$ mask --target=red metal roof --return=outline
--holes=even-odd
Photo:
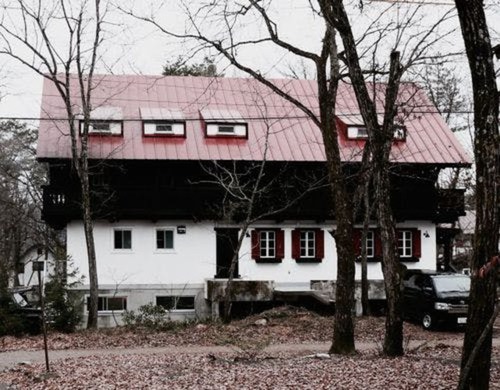
[[[325,155],[320,131],[302,111],[255,80],[248,78],[221,78],[105,75],[95,77],[96,88],[93,92],[93,105],[101,120],[104,112],[111,112],[114,120],[121,114],[123,122],[123,136],[91,136],[89,142],[89,157],[99,159],[104,158],[146,160],[262,160],[268,131],[268,160],[281,161],[325,161]],[[403,120],[407,130],[406,142],[395,142],[392,149],[391,159],[396,162],[408,163],[455,164],[469,164],[470,159],[423,91],[410,82],[400,87],[400,102],[405,102]],[[52,82],[45,80],[44,84],[37,155],[41,159],[70,158],[70,140],[64,104]],[[186,137],[143,137],[142,119],[152,119],[151,115],[159,115],[158,119],[178,119],[186,122]],[[272,81],[312,110],[318,112],[316,81],[280,79]],[[361,124],[358,107],[352,87],[347,84],[340,84],[337,102],[337,112],[340,124]],[[204,121],[220,121],[232,122],[244,120],[248,125],[248,138],[205,138]],[[346,139],[345,132],[341,131],[339,137],[343,161],[356,161],[360,159],[363,141]],[[383,101],[383,85],[376,88],[380,90],[378,100]],[[73,93],[78,96],[77,83],[75,79]],[[216,118],[218,112],[222,118]]]

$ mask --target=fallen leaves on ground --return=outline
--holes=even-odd
[[[237,345],[248,340],[262,345],[271,344],[327,342],[331,340],[333,332],[333,316],[322,316],[304,309],[285,306],[266,311],[226,325],[216,322],[197,324],[180,325],[170,330],[159,332],[142,329],[131,330],[124,327],[94,331],[80,331],[73,334],[65,334],[53,332],[49,334],[49,347],[53,350],[76,349],[94,349],[144,347],[157,347],[169,345]],[[384,318],[380,317],[356,318],[356,340],[361,341],[382,342],[384,333]],[[405,339],[410,340],[437,340],[461,338],[463,333],[455,331],[426,332],[417,325],[405,322]],[[40,335],[19,338],[5,337],[0,338],[0,351],[27,350],[39,350],[43,348],[43,340]],[[255,322],[260,319],[267,319],[266,326],[256,326]]]
[[[0,375],[0,381],[19,389],[130,389],[194,389],[290,389],[455,389],[459,373],[458,362],[461,350],[456,347],[441,348],[439,357],[429,355],[429,351],[408,354],[404,357],[391,359],[381,358],[374,352],[367,352],[347,357],[334,356],[320,359],[313,356],[305,356],[281,353],[274,355],[262,354],[252,359],[239,359],[237,354],[186,355],[121,355],[112,357],[98,356],[67,359],[54,366],[54,374],[45,379],[42,364],[30,366],[21,366]],[[498,383],[500,379],[498,355],[492,373],[491,383]]]

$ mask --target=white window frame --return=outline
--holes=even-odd
[[[398,250],[400,258],[409,258],[413,256],[413,232],[410,230],[399,230],[398,233]]]
[[[125,252],[132,252],[134,246],[133,243],[133,229],[130,227],[114,227],[112,231],[112,236],[111,240],[112,250],[115,252],[120,252],[118,253]],[[118,231],[130,231],[130,248],[116,248],[115,245],[115,232],[117,232]],[[122,242],[123,240],[123,235],[122,237]]]
[[[117,313],[122,313],[126,311],[128,306],[128,296],[126,295],[116,295],[104,294],[98,296],[98,299],[102,299],[106,300],[106,305],[106,309],[102,310],[98,310],[98,315],[103,315]],[[111,310],[107,309],[108,305],[109,307],[107,300],[111,298],[114,299],[121,299],[125,301],[125,309],[115,310]],[[85,300],[86,312],[89,312],[89,306],[87,302],[90,297],[90,295],[85,295]]]
[[[300,230],[299,237],[299,242],[300,258],[316,258],[316,232],[313,230]]]
[[[369,230],[367,231],[366,240],[366,254],[368,258],[374,258],[375,256],[375,234],[373,230]]]
[[[243,138],[247,138],[248,134],[248,127],[247,123],[243,122],[236,122],[238,123],[230,122],[206,122],[206,137],[220,137]],[[221,131],[221,128],[232,128],[233,130],[232,132],[226,131]]]
[[[97,119],[92,119],[92,117],[89,121],[89,125],[88,134],[91,135],[97,134],[98,135],[122,135],[123,131],[123,126],[122,122],[117,120]],[[109,124],[109,130],[94,130],[94,123],[102,123]],[[80,133],[83,134],[84,128],[84,121],[80,120]]]
[[[174,253],[176,248],[176,229],[173,227],[163,226],[159,226],[154,228],[154,248],[155,252],[164,253]],[[171,231],[172,233],[172,248],[158,248],[157,236],[159,231],[165,232],[166,231]]]
[[[363,139],[368,139],[368,132],[366,126],[348,126],[347,131],[347,137],[350,139],[360,139],[365,140]]]
[[[259,252],[260,258],[276,258],[277,250],[277,235],[275,230],[259,230]]]
[[[196,297],[192,295],[155,295],[155,303],[154,301],[155,306],[161,306],[157,304],[157,302],[158,298],[165,297],[173,297],[178,299],[179,298],[186,297],[193,298],[193,308],[191,309],[168,309],[164,308],[166,312],[173,313],[190,313],[195,312],[196,304]]]
[[[143,120],[143,131],[145,136],[164,136],[181,137],[185,137],[185,123],[180,121],[170,120],[169,121],[163,120]],[[170,131],[158,130],[158,126],[170,126]]]

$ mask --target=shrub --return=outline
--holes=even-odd
[[[151,330],[161,330],[172,329],[176,325],[168,318],[168,312],[161,306],[154,305],[150,303],[139,307],[137,313],[133,311],[126,311],[123,316],[123,319],[125,326],[133,328],[134,327],[142,327]]]
[[[50,276],[50,280],[45,284],[45,298],[46,318],[49,328],[58,331],[66,333],[74,332],[82,319],[83,303],[82,295],[78,292],[71,289],[82,283],[80,278],[77,277],[78,273],[77,269],[69,271],[67,275],[63,272],[56,270],[61,267],[55,267],[56,271]],[[67,282],[67,280],[72,280],[72,282]]]

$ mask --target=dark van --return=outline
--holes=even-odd
[[[427,270],[408,270],[405,275],[403,283],[404,289],[404,304],[403,311],[405,318],[416,320],[426,329],[431,329],[440,324],[459,325],[457,326],[466,325],[470,287],[470,277],[466,275],[453,273],[449,273]]]

